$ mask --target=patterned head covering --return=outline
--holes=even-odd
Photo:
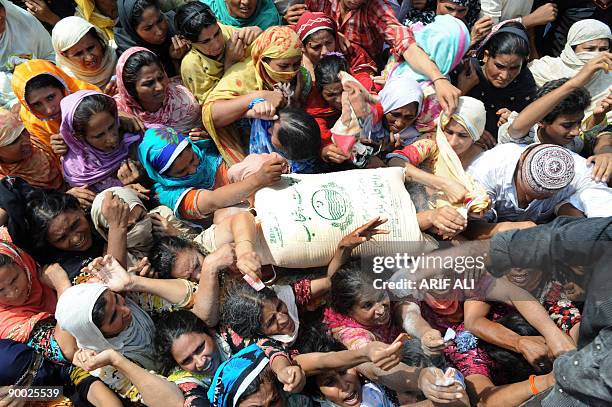
[[[530,190],[536,194],[549,194],[554,193],[568,186],[572,181],[575,175],[574,160],[570,152],[565,148],[560,146],[549,144],[537,144],[527,149],[523,154],[524,159],[519,170],[522,181]]]
[[[337,30],[337,25],[331,18],[324,13],[320,12],[314,12],[306,11],[301,16],[294,28],[301,41],[303,41],[309,36],[320,30],[331,30],[335,37]]]
[[[256,78],[258,89],[266,89],[272,88],[277,82],[289,82],[298,72],[278,72],[272,69],[267,62],[264,61],[265,58],[276,59],[281,59],[297,57],[302,55],[302,43],[294,30],[287,26],[274,26],[265,31],[254,41],[251,56],[256,72]]]
[[[0,109],[0,147],[8,146],[14,142],[21,134],[25,127],[19,119],[18,115],[8,110],[4,109]]]
[[[269,362],[262,349],[255,344],[252,344],[242,350],[220,365],[214,376],[207,394],[212,407],[234,407],[246,389],[265,368]]]

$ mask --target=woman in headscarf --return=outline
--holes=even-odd
[[[309,91],[309,81],[310,77],[305,69],[301,67],[302,55],[302,45],[297,34],[288,26],[274,26],[265,31],[253,42],[252,58],[233,65],[227,72],[210,95],[203,109],[203,118],[206,129],[211,136],[225,161],[230,165],[243,160],[248,150],[248,138],[240,134],[236,128],[230,125],[244,116],[251,109],[261,109],[262,113],[269,112],[273,117],[276,109],[289,102],[292,97],[303,100]],[[266,103],[258,103],[259,107],[250,105],[257,98],[265,99]]]
[[[423,209],[439,208],[450,205],[457,209],[466,208],[465,216],[469,215],[480,216],[488,210],[491,202],[483,188],[478,185],[464,170],[484,149],[475,144],[479,139],[484,131],[485,107],[479,100],[469,97],[460,97],[457,109],[451,117],[441,114],[434,139],[428,138],[423,138],[386,156],[390,159],[389,165],[405,166],[407,178],[424,185],[431,190],[425,193],[428,208],[418,208]],[[426,170],[416,168],[421,165],[426,162]]]
[[[64,183],[60,162],[49,146],[45,145],[41,140],[35,137],[31,138],[17,114],[0,108],[0,175],[21,177],[33,187],[52,189],[63,189]]]
[[[94,282],[79,284],[66,289],[58,299],[55,314],[60,326],[74,336],[79,348],[102,352],[108,349],[114,349],[133,362],[147,370],[158,370],[159,364],[155,357],[153,343],[155,328],[151,315],[192,307],[195,301],[197,285],[186,280],[170,279],[151,279],[129,274],[112,257],[108,256],[103,259],[98,257],[88,268],[89,272],[105,284]],[[91,372],[121,396],[136,402],[143,400],[136,387],[119,371],[112,366],[103,366]],[[152,293],[164,293],[162,297]]]
[[[554,58],[549,56],[545,56],[530,63],[529,68],[537,85],[541,88],[546,82],[563,78],[570,78],[575,76],[587,62],[605,52],[610,52],[610,44],[612,40],[612,34],[609,25],[593,19],[586,19],[573,24],[568,33],[566,43],[560,57]],[[593,76],[589,83],[585,85],[591,96],[591,106],[586,110],[586,114],[590,114],[600,101],[609,95],[612,82],[612,76],[610,72],[600,71]]]
[[[114,97],[120,110],[133,115],[141,119],[147,128],[170,127],[176,128],[180,132],[194,136],[200,136],[202,132],[201,110],[200,105],[186,87],[182,85],[179,78],[169,79],[160,57],[148,49],[140,47],[132,47],[123,52],[118,61],[116,69],[117,93]]]
[[[307,11],[302,14],[294,28],[299,37],[302,42],[304,49],[303,60],[303,66],[307,68],[313,77],[314,75],[314,68],[321,58],[330,53],[340,51],[340,41],[336,24],[333,19],[321,12],[311,12]],[[359,80],[361,80],[360,74],[365,73],[366,78],[377,74],[377,68],[375,63],[361,47],[353,43],[344,56],[348,64],[351,74]]]
[[[116,104],[113,98],[99,92],[83,90],[77,92],[62,99],[61,104],[62,122],[60,132],[68,148],[63,160],[64,177],[70,186],[77,187],[86,186],[96,193],[112,186],[120,186],[133,183],[120,176],[122,166],[129,158],[131,145],[134,159],[136,155],[136,145],[142,138],[141,134],[128,133],[121,130]]]
[[[75,15],[82,18],[96,27],[103,33],[106,40],[111,41],[114,39],[113,29],[116,23],[117,15],[117,2],[112,0],[75,0],[77,7]]]
[[[423,92],[419,85],[410,75],[405,74],[403,75],[393,75],[387,80],[383,89],[379,92],[380,100],[384,114],[383,121],[383,127],[390,136],[392,143],[396,141],[402,146],[406,146],[413,143],[421,134],[414,126],[419,115],[423,104]]]
[[[140,260],[148,256],[153,243],[152,226],[152,222],[143,203],[133,191],[127,188],[113,187],[104,191],[97,196],[92,205],[91,212],[91,219],[96,229],[103,239],[108,241],[109,237],[109,225],[107,220],[104,215],[102,208],[108,192],[110,192],[124,202],[129,207],[129,212],[126,239],[127,245],[127,267],[135,267]]]
[[[0,258],[1,262],[0,273],[0,335],[0,339],[11,339],[24,343],[42,353],[46,359],[59,363],[66,363],[71,359],[75,349],[73,339],[60,329],[56,328],[56,322],[53,316],[58,295],[60,295],[71,285],[64,271],[58,264],[50,266],[45,272],[55,284],[54,290],[40,281],[40,275],[41,271],[33,258],[11,243],[3,240],[0,244]]]
[[[485,128],[493,137],[497,138],[498,111],[503,108],[519,112],[527,106],[536,96],[537,87],[532,75],[527,66],[527,61],[530,52],[529,39],[524,26],[518,22],[510,20],[496,25],[481,44],[477,52],[477,57],[470,60],[467,64],[463,65],[457,80],[457,87],[461,90],[463,95],[469,96],[479,99],[485,104],[487,111],[487,119]]]
[[[18,101],[11,88],[12,73],[15,66],[24,60],[35,59],[46,59],[50,61],[55,61],[55,53],[52,46],[50,35],[38,20],[29,13],[8,0],[0,0],[0,106],[10,109]]]
[[[114,84],[109,84],[114,73],[117,59],[115,49],[104,36],[101,30],[90,23],[79,17],[72,16],[60,20],[53,29],[52,34],[53,47],[57,55],[57,64],[68,74],[80,80],[93,84],[106,91],[110,91]]]
[[[263,30],[276,26],[282,25],[282,19],[273,1],[271,0],[211,0],[202,1],[210,7],[221,23],[237,27],[257,26]]]
[[[470,34],[465,24],[460,20],[449,15],[436,16],[434,21],[421,30],[414,33],[417,44],[438,67],[442,75],[448,76],[453,69],[457,67],[468,50],[470,43]],[[391,57],[385,69],[387,78],[394,76],[408,74],[420,84],[423,92],[423,101],[420,114],[415,125],[416,129],[422,133],[426,133],[435,131],[437,119],[442,109],[435,90],[434,83],[430,81],[428,77],[412,69],[410,65],[404,61],[398,62],[395,57]]]
[[[159,4],[156,0],[118,0],[118,7],[119,20],[114,29],[118,55],[132,47],[144,47],[156,54],[162,62],[166,73],[171,77],[176,76],[180,69],[180,61],[189,49],[188,44],[181,40],[175,33],[173,22],[174,12],[162,13]]]
[[[66,96],[79,90],[86,89],[99,91],[99,87],[71,77],[54,64],[45,60],[37,59],[22,63],[15,68],[12,83],[13,90],[21,104],[20,116],[23,123],[32,136],[37,137],[44,143],[50,146],[51,137],[59,133],[61,118],[60,102]]]

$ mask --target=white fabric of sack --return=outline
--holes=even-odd
[[[403,168],[378,168],[353,170],[328,174],[285,174],[277,185],[259,190],[255,196],[255,207],[263,236],[271,254],[271,263],[278,266],[294,268],[327,266],[332,257],[339,241],[353,230],[378,216],[389,219],[380,229],[390,230],[390,234],[374,236],[376,240],[365,242],[354,251],[353,255],[370,256],[393,255],[398,252],[417,255],[435,248],[419,229],[415,207],[404,185]]]

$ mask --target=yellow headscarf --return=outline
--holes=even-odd
[[[462,125],[468,132],[474,142],[478,141],[484,130],[486,118],[486,111],[484,105],[481,101],[470,97],[462,96],[459,100],[458,108],[450,118],[443,111],[440,115],[436,133],[436,142],[438,149],[438,157],[434,165],[434,174],[438,176],[456,181],[465,187],[468,193],[464,202],[453,206],[467,208],[470,214],[479,215],[487,211],[491,203],[489,196],[481,185],[477,184],[471,176],[466,173],[459,158],[450,145],[443,130],[452,118]],[[434,207],[438,208],[450,204],[442,198],[438,198]]]
[[[252,44],[251,58],[235,64],[228,70],[208,97],[203,108],[203,123],[211,136],[224,159],[230,166],[244,159],[249,137],[240,134],[232,125],[217,130],[212,120],[212,105],[214,101],[230,99],[253,92],[263,90],[272,90],[276,83],[289,81],[295,76],[297,72],[278,72],[271,69],[265,58],[276,59],[290,58],[302,55],[302,44],[294,30],[287,26],[273,26],[264,31]]]
[[[75,0],[77,7],[76,15],[81,17],[101,30],[102,32],[109,41],[114,39],[113,29],[116,21],[100,13],[95,7],[95,2],[92,0]]]

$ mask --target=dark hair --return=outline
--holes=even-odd
[[[149,259],[151,265],[156,272],[159,273],[159,277],[165,279],[172,278],[171,273],[178,253],[184,250],[193,249],[201,252],[198,246],[192,241],[173,236],[165,236],[154,242]]]
[[[56,88],[63,92],[66,92],[66,87],[59,79],[54,76],[50,74],[41,74],[34,77],[27,81],[25,88],[24,94],[24,98],[27,100],[30,93],[33,91],[47,87],[51,87]]]
[[[101,330],[102,325],[104,320],[106,304],[106,300],[104,296],[105,290],[98,298],[94,304],[91,317],[93,324]]]
[[[133,54],[126,60],[123,68],[122,79],[128,94],[138,101],[139,101],[138,95],[136,89],[136,84],[140,71],[144,66],[157,65],[161,70],[165,72],[163,65],[157,55],[149,51],[141,51]]]
[[[81,39],[85,37],[86,35],[90,35],[94,37],[100,44],[102,47],[103,51],[106,51],[107,44],[107,40],[103,39],[100,35],[95,27],[92,27],[91,29],[84,34],[81,38]],[[67,50],[60,52],[64,55],[67,51]]]
[[[136,0],[133,6],[132,11],[129,22],[131,26],[135,31],[137,26],[142,22],[141,19],[143,14],[145,10],[151,7],[155,8],[161,12],[161,9],[158,0]]]
[[[314,35],[322,31],[326,31],[331,32],[331,33],[333,37],[337,44],[337,41],[336,36],[334,31],[328,28],[324,28],[320,30],[318,30],[316,31],[311,34],[307,35],[302,41],[302,44],[305,46],[311,41]]]
[[[207,27],[214,25],[217,21],[216,17],[208,5],[195,1],[184,4],[176,10],[174,21],[175,28],[179,34],[186,38],[187,40],[195,42],[198,40],[201,30]]]
[[[483,341],[481,341],[483,348],[494,362],[496,370],[502,372],[512,372],[512,376],[508,378],[513,382],[517,382],[527,380],[531,374],[538,374],[546,372],[536,372],[534,368],[529,364],[522,354],[511,351]],[[535,336],[539,335],[536,329],[529,324],[519,313],[513,313],[500,318],[497,322],[509,329],[522,336]]]
[[[519,35],[513,32],[503,31],[504,28],[512,28],[522,30],[527,38],[527,34],[523,25],[517,22],[511,22],[504,25],[499,31],[494,34],[484,46],[483,51],[488,51],[489,55],[493,58],[499,55],[519,55],[525,60],[529,57],[530,51],[529,42]]]
[[[171,351],[174,341],[184,334],[191,333],[202,333],[212,337],[213,336],[206,324],[191,311],[183,310],[179,310],[174,312],[167,312],[162,314],[155,320],[156,330],[154,340],[154,345],[155,353],[161,367],[161,373],[165,375],[169,374],[177,365]]]
[[[293,108],[284,108],[278,111],[280,127],[278,131],[278,139],[282,147],[280,150],[284,157],[290,160],[301,160],[318,157],[321,146],[320,128],[313,117],[301,109]]]
[[[222,323],[230,328],[243,338],[248,339],[257,338],[263,336],[261,327],[263,316],[262,311],[264,302],[273,300],[277,298],[276,293],[267,287],[258,292],[246,284],[237,284],[227,290],[226,300],[222,307],[221,315]]]
[[[13,264],[14,263],[12,258],[7,255],[3,254],[0,254],[0,267],[1,267]]]
[[[275,373],[274,373],[269,365],[263,369],[246,388],[244,391],[235,403],[237,405],[253,394],[257,392],[262,384],[268,382],[273,383],[276,390],[279,395],[283,397],[280,386]]]
[[[346,59],[337,55],[326,55],[317,63],[314,70],[317,86],[320,92],[326,84],[327,85],[340,82],[338,75],[340,71],[348,72],[348,67]]]
[[[558,116],[568,114],[582,113],[591,104],[591,97],[589,92],[585,87],[580,87],[575,89],[554,107],[542,120],[543,122],[552,123]],[[561,78],[563,79],[552,80],[545,83],[538,91],[536,97],[539,98],[547,94],[560,87],[567,82],[570,78]]]
[[[362,268],[359,260],[354,260],[344,265],[331,277],[330,302],[331,308],[340,314],[347,315],[353,306],[358,303],[360,295],[366,286],[372,286],[374,280],[374,276],[372,272]]]
[[[46,245],[47,239],[48,225],[54,218],[67,211],[82,211],[78,201],[74,196],[64,193],[56,191],[50,191],[36,190],[27,196],[26,219],[35,249],[43,249]]]
[[[84,138],[89,121],[94,114],[104,112],[110,113],[116,121],[118,112],[116,103],[113,98],[103,94],[95,94],[84,97],[78,105],[74,112],[72,124],[75,136]]]

